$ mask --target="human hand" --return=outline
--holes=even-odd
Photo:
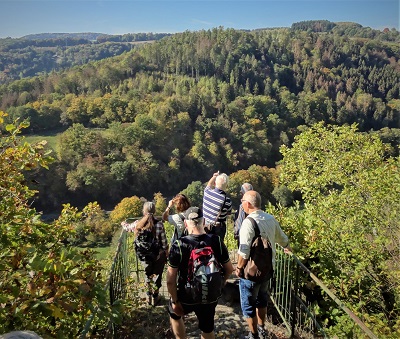
[[[285,254],[289,254],[292,253],[292,250],[290,246],[286,246],[288,247],[284,248],[284,252]]]
[[[236,267],[235,273],[237,277],[242,277],[243,275],[244,269],[242,268]]]

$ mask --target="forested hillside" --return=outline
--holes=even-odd
[[[118,35],[108,35],[100,33],[45,33],[28,35],[18,39],[7,38],[5,39],[0,39],[0,84],[8,83],[14,80],[30,77],[43,73],[47,73],[85,64],[91,61],[99,60],[118,55],[130,50],[138,43],[158,40],[170,34],[152,33],[142,33]]]
[[[399,140],[400,94],[399,32],[392,31],[374,35],[380,38],[359,38],[364,29],[357,26],[348,35],[349,24],[335,24],[321,32],[314,32],[315,22],[304,22],[298,27],[245,32],[221,27],[206,31],[179,33],[106,60],[93,62],[63,71],[17,81],[0,86],[1,109],[7,112],[9,121],[19,118],[28,118],[31,123],[29,132],[37,133],[65,130],[59,137],[58,159],[51,171],[39,179],[40,190],[47,193],[38,200],[43,208],[69,200],[79,203],[96,200],[113,204],[125,196],[135,195],[149,197],[158,190],[165,195],[176,193],[195,180],[205,181],[215,168],[230,173],[256,165],[274,167],[281,158],[278,147],[291,144],[295,135],[318,121],[336,125],[357,123],[361,131],[373,131],[392,144],[396,153]]]
[[[294,253],[380,338],[400,338],[400,233],[399,229],[400,169],[400,34],[395,30],[376,31],[353,23],[333,23],[325,21],[304,21],[287,28],[244,31],[223,28],[175,34],[106,59],[93,61],[92,51],[109,46],[120,46],[121,40],[95,45],[77,43],[71,51],[71,62],[87,52],[87,58],[72,68],[48,72],[14,81],[9,78],[0,87],[0,217],[2,261],[0,299],[4,307],[0,308],[0,328],[3,332],[21,328],[37,331],[44,336],[77,337],[90,314],[98,308],[100,320],[117,319],[133,306],[117,302],[111,307],[107,301],[102,269],[92,252],[74,247],[91,238],[93,243],[108,242],[123,219],[140,214],[143,198],[155,200],[158,214],[164,210],[169,196],[184,190],[194,205],[201,204],[202,184],[217,170],[228,173],[230,181],[228,191],[236,208],[239,203],[239,186],[247,180],[261,193],[263,206],[276,217],[289,237]],[[364,338],[350,318],[341,314],[337,304],[325,303],[319,288],[310,281],[300,281],[303,291],[329,337]],[[44,223],[37,211],[58,211],[60,217],[51,224]],[[9,57],[21,72],[33,72],[10,53]],[[28,140],[48,139],[50,143],[24,142]],[[20,48],[34,48],[24,39]],[[1,59],[11,50],[2,49]],[[103,209],[113,209],[109,216]]]

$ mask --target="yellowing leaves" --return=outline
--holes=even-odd
[[[64,314],[60,308],[53,304],[51,304],[50,307],[49,307],[52,312],[52,316],[56,318],[64,318]]]

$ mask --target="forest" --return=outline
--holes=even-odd
[[[137,208],[144,199],[162,201],[181,191],[186,192],[194,204],[200,202],[203,184],[216,169],[230,176],[229,193],[237,207],[240,183],[248,180],[262,195],[263,205],[280,220],[300,258],[318,258],[314,268],[320,277],[382,338],[400,336],[399,202],[400,198],[399,153],[400,130],[400,34],[396,29],[379,31],[353,23],[334,23],[321,20],[296,23],[287,28],[248,31],[219,28],[156,37],[151,43],[128,45],[140,37],[99,37],[103,42],[38,47],[39,40],[0,41],[0,98],[1,158],[1,218],[4,231],[4,257],[10,259],[4,266],[10,269],[1,302],[15,303],[17,316],[0,313],[9,328],[15,321],[23,322],[24,310],[43,307],[42,314],[64,314],[59,327],[68,332],[66,321],[83,322],[78,313],[86,311],[82,297],[70,291],[79,279],[89,299],[102,305],[101,287],[93,280],[99,270],[90,252],[80,253],[63,245],[75,243],[84,230],[100,225],[109,232],[101,236],[107,239],[129,210],[117,211],[129,198]],[[43,276],[25,277],[24,284],[34,283],[21,300],[12,286],[19,267],[23,271],[30,265],[50,270]],[[48,235],[36,212],[59,214],[55,229]],[[31,302],[28,295],[60,297],[54,308]],[[55,293],[54,276],[65,276],[65,289],[72,293],[68,298]],[[65,59],[63,65],[47,62],[54,53]],[[18,141],[21,137],[48,140],[31,144]],[[74,264],[74,256],[78,262],[88,261],[86,273]],[[50,274],[52,292],[46,290],[46,274]],[[104,214],[104,210],[111,210],[111,224]],[[50,257],[45,243],[54,243]],[[18,232],[26,232],[23,238],[14,240]],[[48,59],[41,60],[49,48]],[[39,238],[44,244],[35,247]]]
[[[95,199],[111,208],[125,196],[134,195],[149,197],[157,190],[168,196],[183,189],[193,181],[205,181],[215,168],[231,174],[254,164],[274,168],[281,159],[279,146],[292,144],[295,136],[316,122],[339,125],[356,123],[361,131],[378,134],[384,141],[392,143],[394,155],[398,153],[400,108],[400,81],[399,44],[391,40],[362,38],[345,35],[346,29],[337,25],[328,32],[315,32],[310,28],[295,28],[248,31],[218,28],[207,31],[185,32],[166,37],[154,43],[141,45],[120,55],[66,69],[10,82],[0,86],[1,103],[0,109],[8,113],[7,122],[29,118],[31,134],[57,133],[56,160],[51,166],[51,172],[37,173],[39,196],[34,203],[42,210],[51,211],[70,201],[82,206]],[[399,33],[390,31],[388,35],[400,40]],[[86,50],[83,44],[80,54]]]

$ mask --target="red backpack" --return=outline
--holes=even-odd
[[[195,245],[191,251],[188,267],[188,272],[187,281],[185,285],[185,290],[188,297],[192,300],[194,304],[205,304],[213,302],[216,302],[222,293],[223,284],[224,278],[223,280],[222,266],[215,257],[212,247],[208,245],[203,241],[199,243],[190,240],[190,243]],[[207,236],[211,238],[211,234]]]

